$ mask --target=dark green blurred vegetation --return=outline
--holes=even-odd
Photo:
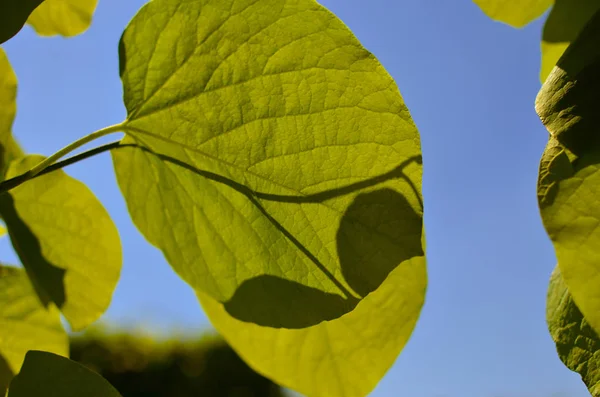
[[[71,358],[83,364],[102,375],[125,397],[185,397],[192,396],[215,397],[283,397],[284,393],[279,386],[249,368],[223,339],[217,336],[208,335],[195,340],[173,338],[166,340],[154,339],[149,337],[121,332],[110,332],[99,328],[81,335],[71,337]]]

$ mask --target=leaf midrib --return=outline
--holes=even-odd
[[[150,137],[182,148],[198,154],[219,163],[237,170],[244,174],[249,174],[259,179],[297,195],[303,197],[309,197],[311,194],[304,193],[298,190],[267,178],[262,175],[220,158],[199,149],[146,130],[128,125],[128,120],[122,123],[124,133],[129,133],[135,139],[139,141],[144,141],[136,138],[136,133],[149,136]],[[336,208],[329,206],[326,202],[326,200],[314,203],[324,205],[338,213],[342,214],[343,212]],[[394,168],[381,172],[381,174],[385,174],[391,172]],[[371,177],[357,179],[360,181],[367,180]],[[143,145],[149,149],[150,149],[150,145]],[[154,153],[154,148],[150,150]],[[245,183],[241,185],[247,186],[247,184]]]

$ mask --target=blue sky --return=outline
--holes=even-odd
[[[429,283],[427,301],[420,320],[407,347],[371,396],[453,397],[589,397],[578,375],[565,368],[558,358],[544,322],[547,283],[555,262],[554,252],[540,222],[535,191],[538,162],[548,137],[533,108],[539,82],[541,19],[520,31],[489,20],[471,1],[411,0],[325,0],[320,2],[339,16],[354,32],[364,46],[374,53],[395,79],[421,133],[424,162],[424,187]],[[19,78],[18,113],[14,133],[28,152],[48,155],[76,139],[99,128],[122,121],[125,116],[118,70],[117,43],[123,29],[144,0],[100,0],[93,26],[86,33],[73,39],[39,38],[28,27],[4,46]],[[173,273],[159,251],[147,244],[131,222],[118,189],[108,153],[67,168],[69,174],[86,182],[108,209],[119,229],[125,254],[122,277],[105,320],[140,329],[194,331],[210,327],[191,290]],[[0,251],[2,260],[15,259],[5,238],[1,240]]]

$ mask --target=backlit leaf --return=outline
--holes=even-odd
[[[4,178],[5,171],[10,161],[22,155],[22,152],[14,140],[11,131],[16,112],[17,78],[4,51],[0,47],[0,181]]]
[[[543,28],[541,47],[540,81],[544,82],[555,65],[570,43],[574,40],[590,18],[600,7],[600,0],[473,0],[490,18],[509,24],[517,28],[522,27],[539,17],[550,7],[552,7]]]
[[[31,351],[27,353],[22,369],[11,384],[8,397],[41,397],[121,397],[118,392],[109,382],[93,371],[74,361],[51,353],[40,351]]]
[[[59,312],[54,305],[44,307],[35,292],[24,270],[0,265],[0,395],[4,396],[10,380],[20,369],[27,351],[33,349],[50,351],[62,355],[68,355],[68,337],[61,324]]]
[[[65,36],[74,36],[84,32],[90,25],[92,21],[92,17],[96,8],[97,0],[45,0],[30,16],[26,23],[31,25],[39,35],[46,36],[60,35]]]
[[[518,28],[522,27],[539,17],[553,4],[554,0],[473,0],[488,17]]]
[[[10,162],[19,157],[24,155],[22,150],[12,135],[12,125],[15,118],[16,110],[17,78],[3,49],[0,47],[0,181],[4,180],[4,176]],[[6,235],[6,229],[0,225],[0,236]]]
[[[600,221],[600,139],[598,132],[600,120],[600,81],[597,77],[600,72],[600,13],[596,13],[591,22],[567,50],[543,86],[536,100],[536,110],[550,133],[550,140],[541,160],[538,187],[538,199],[544,225],[554,245],[561,273],[574,300],[586,319],[596,331],[600,330]]]
[[[223,305],[204,294],[198,294],[206,313],[215,327],[246,362],[257,371],[283,385],[310,396],[362,397],[367,395],[374,388],[394,362],[410,336],[419,316],[426,288],[426,274],[424,257],[416,257],[394,269],[380,287],[361,301],[353,311],[339,318],[302,329],[276,329],[240,321],[231,316]]]
[[[579,373],[593,397],[600,397],[600,339],[597,334],[587,322],[573,300],[560,274],[560,270],[557,266],[552,274],[548,292],[546,317],[550,333],[556,344],[559,357],[568,368]]]
[[[351,310],[364,296],[377,289],[391,271],[423,255],[422,238],[421,159],[418,132],[394,82],[372,54],[365,50],[342,22],[313,0],[154,0],[142,8],[126,29],[120,47],[121,74],[128,117],[123,128],[128,135],[122,143],[141,146],[112,151],[117,177],[134,222],[148,240],[161,249],[176,272],[193,287],[224,303],[234,317],[272,327],[301,328],[339,317]],[[423,292],[409,298],[419,303]]]
[[[18,33],[22,28],[30,15],[44,0],[2,0],[0,3],[0,45]],[[1,65],[0,67],[0,74],[1,72]]]
[[[119,276],[121,265],[121,248],[118,233],[107,212],[89,189],[82,183],[70,177],[62,171],[55,171],[29,181],[0,196],[0,213],[5,222],[14,248],[27,271],[38,293],[45,303],[52,302],[60,309],[74,330],[80,330],[95,321],[107,309]],[[42,156],[32,155],[11,163],[6,178],[22,174],[43,160]]]

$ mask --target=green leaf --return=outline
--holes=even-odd
[[[4,179],[5,172],[10,161],[24,154],[14,139],[11,132],[16,113],[17,80],[14,72],[4,51],[0,47],[0,181]]]
[[[550,133],[550,140],[541,160],[538,184],[538,197],[543,223],[554,245],[561,273],[571,294],[584,316],[596,331],[600,330],[600,243],[600,207],[598,200],[600,193],[600,136],[597,131],[600,120],[600,81],[597,77],[600,72],[600,13],[597,12],[590,23],[567,50],[543,86],[536,100],[536,110]]]
[[[4,51],[1,47],[0,50],[0,181],[3,181],[9,163],[19,157],[23,157],[24,153],[14,138],[11,131],[16,112],[17,78]],[[3,236],[6,232],[5,228],[0,227],[0,236]]]
[[[573,300],[560,274],[560,269],[556,267],[551,277],[548,293],[546,317],[550,333],[556,344],[558,354],[563,363],[570,369],[579,373],[593,397],[600,397],[600,339],[597,333],[591,328]]]
[[[121,265],[121,248],[118,233],[107,212],[89,189],[82,183],[70,177],[62,171],[55,171],[28,181],[0,197],[0,213],[6,224],[12,243],[40,296],[45,303],[52,302],[57,305],[74,330],[80,330],[95,321],[107,308],[119,277]],[[32,155],[12,163],[6,178],[22,174],[43,160],[42,156]]]
[[[27,23],[31,25],[39,35],[44,36],[62,35],[68,37],[77,35],[83,33],[91,24],[93,15],[97,5],[97,0],[45,0],[28,18]]]
[[[540,77],[541,81],[544,82],[557,62],[568,46],[576,38],[592,15],[600,8],[600,0],[557,0],[547,19],[543,29],[541,49],[542,55]]]
[[[23,367],[11,384],[8,397],[37,397],[41,396],[48,397],[121,397],[118,391],[107,381],[99,375],[84,366],[69,359],[51,353],[40,351],[31,351],[27,353]]]
[[[363,397],[369,394],[391,366],[408,340],[417,321],[424,298],[426,286],[426,269],[424,257],[417,257],[396,268],[377,290],[362,300],[353,311],[339,318],[302,329],[279,329],[261,326],[240,321],[231,316],[223,305],[202,293],[197,294],[206,313],[215,327],[238,353],[252,368],[282,385],[293,389],[307,396]]]
[[[29,16],[44,0],[2,0],[0,3],[0,44],[4,43],[15,35],[21,30]]]
[[[127,117],[123,144],[138,146],[112,151],[118,181],[135,224],[152,244],[160,248],[177,273],[195,289],[228,304],[228,310],[238,318],[275,327],[297,328],[336,318],[353,309],[360,299],[376,289],[392,270],[422,256],[421,158],[418,132],[392,78],[338,18],[312,0],[247,0],[243,1],[201,0],[154,0],[143,7],[125,30],[119,49]],[[410,298],[420,303],[421,294]]]
[[[16,114],[17,79],[4,50],[0,47],[0,144],[4,147],[10,136],[12,127]]]
[[[473,0],[488,17],[518,28],[522,27],[526,25],[539,17],[553,4],[554,0]]]
[[[591,16],[600,8],[600,0],[478,0],[473,1],[491,18],[518,28],[525,26],[542,15],[547,9],[553,5],[544,26],[542,34],[540,80],[544,82],[555,65],[568,46],[577,36]]]
[[[58,310],[52,305],[45,308],[40,301],[33,288],[24,270],[0,265],[0,328],[1,332],[0,343],[0,395],[4,396],[9,383],[13,375],[19,371],[28,350],[36,349],[49,351],[63,355],[68,355],[68,337],[61,324]]]

